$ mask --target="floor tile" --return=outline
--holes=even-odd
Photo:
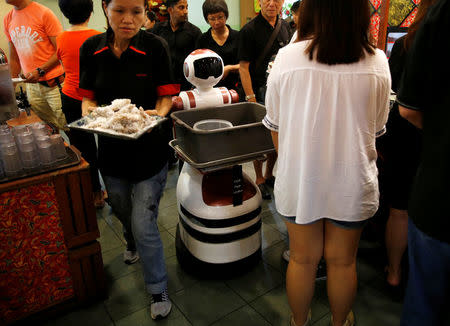
[[[115,322],[115,326],[149,326],[153,325],[164,326],[190,326],[191,324],[183,315],[175,305],[172,305],[172,309],[170,313],[166,318],[159,320],[153,320],[150,315],[148,306],[131,314]]]
[[[289,325],[289,317],[291,313],[287,299],[285,286],[281,285],[250,303],[251,306],[273,325]],[[314,297],[311,305],[312,315],[312,321],[314,322],[318,320],[328,313],[329,309],[326,305],[316,298]]]
[[[82,325],[109,326],[113,326],[114,324],[106,310],[103,303],[98,303],[91,306],[73,311],[61,317],[48,322],[41,325],[46,326],[78,326]]]
[[[262,250],[264,250],[273,245],[286,239],[286,237],[280,232],[274,228],[264,223],[262,223]]]
[[[166,231],[161,231],[160,234],[163,245],[164,255],[165,259],[175,256],[176,252],[175,247],[175,237],[168,232]]]
[[[185,316],[196,326],[202,326],[209,325],[214,322],[227,315],[231,312],[245,305],[244,301],[228,287],[223,282],[217,281],[202,281],[190,287],[178,292],[171,296],[172,299]]]
[[[176,231],[177,227],[176,226],[174,227],[168,228],[167,230],[169,233],[170,234],[174,237],[176,237]]]
[[[196,283],[200,281],[199,279],[184,271],[177,261],[176,255],[166,259],[166,266],[168,274],[168,285],[169,295],[189,287]]]
[[[267,264],[262,261],[260,263],[243,275],[224,282],[244,299],[248,302],[275,288],[283,282],[283,278],[282,274]]]
[[[169,189],[165,189],[165,190],[162,197],[161,198],[159,206],[159,209],[162,209],[175,204],[176,202],[176,188],[167,188]]]
[[[280,232],[286,236],[288,236],[288,233],[287,228],[284,221],[281,216],[277,212],[273,212],[269,210],[267,210],[261,213],[262,222],[276,229]]]
[[[356,320],[358,325],[370,326],[387,325],[399,325],[400,323],[402,304],[390,300],[387,296],[381,295],[374,290],[364,286],[359,287],[356,299],[353,308]]]
[[[102,252],[106,252],[112,249],[119,248],[117,247],[121,247],[125,244],[124,243],[117,235],[113,229],[108,225],[104,219],[98,219],[98,225],[100,233],[100,238],[98,239],[101,246]]]
[[[110,288],[109,298],[105,302],[105,306],[114,321],[118,320],[149,305],[150,301],[145,289],[145,286],[142,273],[138,272],[134,272],[114,281]]]
[[[112,249],[106,252],[102,253],[103,258],[103,262],[106,274],[108,275],[111,280],[116,280],[120,278],[136,271],[141,272],[142,268],[140,262],[130,265],[124,263],[123,258],[123,253],[126,248],[124,244],[123,246]]]
[[[158,215],[158,224],[162,226],[166,229],[170,229],[171,228],[176,227],[177,224],[179,219],[178,210],[176,203],[174,203],[174,204],[167,207],[163,208],[160,207]]]
[[[282,258],[282,256],[283,252],[289,248],[287,241],[288,241],[287,238],[282,241],[264,250],[262,255],[265,262],[269,264],[284,275],[285,275],[287,268],[288,263]]]
[[[214,326],[228,326],[232,325],[259,326],[270,326],[271,324],[267,321],[257,312],[250,306],[247,305],[233,312],[216,322],[211,325]]]
[[[165,190],[173,188],[175,188],[177,184],[179,172],[178,171],[178,164],[177,164],[171,169],[169,169],[166,182]]]

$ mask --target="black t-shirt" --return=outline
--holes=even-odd
[[[407,108],[423,112],[423,148],[421,160],[415,180],[410,200],[408,213],[417,227],[422,231],[432,237],[444,242],[450,243],[450,212],[447,207],[450,200],[450,77],[450,66],[448,62],[448,56],[450,52],[450,43],[448,39],[450,32],[450,0],[442,0],[430,9],[415,37],[413,44],[408,54],[407,62],[397,98],[399,104]]]
[[[243,26],[239,33],[238,60],[250,62],[249,70],[252,81],[253,90],[256,92],[262,86],[266,85],[266,71],[270,60],[272,56],[277,54],[279,49],[288,44],[291,38],[291,30],[288,23],[281,19],[281,27],[278,36],[274,41],[271,48],[266,55],[259,67],[255,70],[255,64],[258,58],[263,51],[274,29],[274,27],[260,14]]]
[[[233,29],[227,25],[229,31],[229,35],[225,43],[221,46],[214,40],[211,33],[212,29],[211,28],[206,32],[202,34],[197,43],[197,48],[202,48],[209,49],[217,53],[222,59],[225,65],[234,65],[239,63],[237,56],[238,42],[238,38],[239,32]],[[238,73],[230,73],[227,77],[219,82],[215,87],[225,87],[229,89],[236,89],[236,84],[238,81],[239,76]]]
[[[162,37],[168,44],[172,62],[172,68],[175,80],[175,81],[181,85],[181,90],[187,90],[192,88],[192,85],[188,82],[184,76],[183,69],[184,60],[192,51],[196,49],[196,45],[197,41],[202,34],[199,28],[189,22],[186,22],[180,25],[178,29],[174,32],[172,29],[169,21],[157,23],[151,31],[153,33]]]
[[[154,109],[156,101],[158,96],[174,95],[179,92],[178,85],[173,82],[167,45],[164,40],[157,36],[144,31],[139,31],[137,35],[132,39],[127,50],[123,52],[120,58],[116,57],[108,46],[109,35],[105,33],[91,37],[80,47],[80,88],[93,92],[98,105],[109,105],[114,99],[129,98],[132,103],[145,109]],[[163,168],[167,161],[167,145],[170,135],[170,124],[164,124],[141,136],[138,140],[125,140],[107,137],[99,135],[98,152],[98,165],[104,175],[128,178],[134,181],[144,180],[153,176]]]

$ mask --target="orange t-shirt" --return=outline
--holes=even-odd
[[[19,58],[22,71],[26,74],[41,66],[49,60],[56,50],[48,37],[57,37],[63,30],[61,24],[50,9],[36,2],[32,2],[26,7],[20,10],[12,9],[4,18],[4,28],[5,34],[9,41],[13,43]],[[56,77],[64,73],[62,65],[58,65],[49,70],[41,80],[48,80]]]
[[[64,32],[57,37],[57,56],[61,61],[65,70],[66,75],[64,85],[62,91],[65,95],[78,100],[82,100],[83,96],[79,93],[79,50],[85,40],[94,35],[100,34],[100,32],[92,29],[76,31],[68,31]]]

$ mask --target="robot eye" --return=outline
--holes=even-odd
[[[220,58],[212,57],[209,57],[200,59],[194,61],[195,76],[200,79],[207,79],[211,76],[217,78],[221,76],[223,72],[222,60]]]

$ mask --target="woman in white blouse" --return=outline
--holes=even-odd
[[[274,143],[278,153],[278,168],[274,191],[277,210],[286,220],[290,241],[290,258],[287,274],[287,295],[292,312],[291,325],[309,325],[311,316],[309,310],[314,291],[314,282],[318,263],[323,255],[327,265],[327,289],[332,317],[332,326],[354,325],[354,317],[351,309],[357,289],[356,256],[359,239],[365,222],[377,212],[379,198],[376,161],[375,138],[384,133],[389,107],[389,95],[391,84],[388,64],[385,54],[371,45],[368,39],[369,9],[367,0],[303,0],[298,29],[299,41],[280,50],[269,77],[266,99],[267,114],[262,123],[271,130]]]

